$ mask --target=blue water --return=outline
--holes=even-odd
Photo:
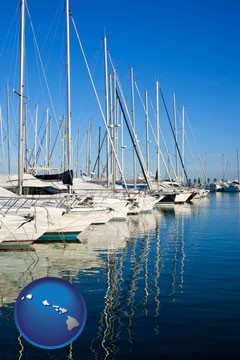
[[[240,346],[240,194],[211,193],[208,198],[189,204],[163,208],[148,214],[131,217],[127,223],[114,223],[93,229],[87,244],[71,244],[65,248],[61,245],[36,245],[33,251],[0,253],[0,359],[150,359],[227,359],[239,359]],[[37,348],[25,341],[19,334],[15,325],[13,316],[14,300],[22,288],[31,281],[42,276],[58,276],[68,280],[77,286],[85,298],[88,310],[87,323],[81,335],[72,345],[62,349],[49,351]]]

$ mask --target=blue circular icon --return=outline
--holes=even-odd
[[[15,322],[18,329],[24,338],[32,344],[38,347],[48,349],[53,349],[63,347],[74,341],[81,333],[86,323],[87,311],[86,305],[83,297],[76,287],[67,281],[54,277],[44,277],[29,283],[19,294],[15,304],[14,312]]]

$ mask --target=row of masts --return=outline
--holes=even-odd
[[[19,83],[19,116],[18,133],[19,131],[18,140],[18,183],[19,195],[22,195],[23,179],[23,108],[24,86],[24,72],[25,40],[25,0],[21,0],[21,4],[20,11],[21,15],[20,22],[20,60]]]
[[[22,195],[23,179],[23,171],[24,167],[23,148],[24,144],[23,137],[23,100],[25,96],[24,93],[24,73],[25,51],[25,10],[26,4],[25,0],[20,0],[20,57],[19,80],[19,89],[18,93],[19,99],[19,117],[18,132],[19,130],[18,139],[18,183],[19,195]],[[70,67],[70,43],[69,20],[70,13],[69,8],[69,0],[65,0],[66,18],[66,62],[67,84],[67,110],[66,123],[67,143],[67,147],[66,151],[67,157],[68,169],[72,169],[72,149],[71,126],[71,100]],[[46,116],[47,121],[46,130],[46,140],[48,137],[48,128],[49,130],[48,122],[49,120],[48,109],[47,107]],[[46,158],[49,157],[49,143],[47,139],[46,142]],[[35,136],[34,161],[34,165],[36,165],[36,134]],[[27,128],[25,124],[25,143],[27,148],[27,138],[26,134]],[[37,120],[38,108],[36,108],[36,124],[35,135],[37,130]],[[45,167],[49,166],[45,159]],[[27,167],[27,160],[26,165]]]
[[[145,90],[145,100],[141,100],[145,115],[145,131],[146,141],[144,158],[142,155],[143,147],[139,147],[136,131],[135,87],[139,93],[134,77],[133,68],[130,69],[131,111],[128,110],[117,72],[112,62],[107,46],[107,39],[104,35],[104,60],[105,94],[105,110],[101,109],[101,115],[104,121],[105,131],[106,155],[103,162],[108,186],[113,185],[119,176],[124,179],[124,155],[126,147],[124,143],[124,124],[129,127],[131,133],[133,158],[132,175],[134,187],[137,183],[137,159],[141,163],[141,167],[146,183],[150,184],[148,173],[150,172],[150,129],[152,130],[149,113],[149,91]],[[168,178],[184,179],[188,182],[185,166],[185,141],[186,137],[185,128],[185,109],[183,105],[181,115],[182,123],[181,140],[178,136],[177,125],[177,114],[175,94],[173,94],[173,134],[175,145],[175,162],[174,167],[168,149],[167,152],[168,164],[164,161],[159,144],[166,146],[162,137],[159,119],[159,88],[162,95],[158,80],[155,84],[156,97],[154,115],[156,124],[153,136],[156,143],[156,180],[159,186],[162,176],[161,162],[164,164]],[[19,100],[18,141],[18,166],[19,194],[22,194],[23,171],[29,171],[28,129],[27,118],[27,104],[23,101],[27,97],[24,90],[25,35],[25,14],[26,0],[20,0],[21,7],[20,12],[21,17],[20,26],[20,51],[19,84],[18,91],[14,91],[18,96]],[[66,0],[66,60],[65,64],[67,77],[67,99],[66,114],[61,122],[63,135],[62,143],[61,170],[73,169],[73,152],[71,124],[71,101],[70,46],[69,21],[71,17],[69,9],[69,0]],[[0,112],[0,128],[2,167],[2,172],[11,173],[12,169],[11,157],[9,88],[6,84],[7,114],[7,167],[5,162],[2,112]],[[51,144],[51,118],[48,107],[46,113],[45,146],[45,151],[41,148],[44,160],[42,168],[46,171],[51,168],[50,163],[52,155]],[[99,139],[97,171],[90,168],[93,164],[91,157],[91,138],[93,131],[88,130],[88,135],[86,157],[86,173],[91,176],[93,172],[98,177],[102,174],[100,170],[100,164],[104,157],[100,155],[101,136],[101,130],[99,130]],[[37,169],[39,149],[37,145],[38,131],[38,105],[36,105],[35,114],[35,124],[34,147],[32,151],[32,169]],[[79,163],[79,147],[80,129],[78,129],[78,147],[76,163],[76,174],[80,174]],[[100,103],[86,58],[84,58],[99,105]],[[121,127],[121,150],[119,155],[118,147],[119,129]],[[207,183],[206,167],[201,163],[202,169]],[[230,165],[227,161],[227,168],[223,170],[223,180],[226,176],[226,172]],[[237,153],[238,180],[239,178],[239,162]],[[113,71],[109,75],[109,60]],[[181,145],[181,151],[178,145],[180,139]],[[72,18],[75,31],[76,26]],[[118,111],[123,108],[119,116]],[[174,176],[170,176],[170,166],[171,172]]]
[[[126,147],[124,143],[124,123],[127,128],[132,141],[133,153],[133,183],[135,188],[137,184],[137,160],[139,160],[140,166],[146,182],[149,188],[151,188],[151,180],[149,175],[150,167],[150,142],[149,129],[153,131],[149,115],[149,97],[148,90],[145,91],[145,98],[144,103],[142,100],[145,117],[146,146],[145,151],[146,155],[144,159],[136,133],[135,92],[136,83],[134,79],[133,67],[130,71],[131,93],[131,111],[129,111],[126,102],[117,73],[107,48],[107,39],[104,35],[104,64],[105,86],[105,111],[103,111],[89,67],[83,50],[81,45],[79,36],[73,19],[73,23],[82,52],[87,69],[97,100],[104,123],[106,134],[105,138],[106,146],[106,152],[105,167],[107,186],[114,186],[119,174],[124,182],[124,152]],[[28,171],[28,143],[27,110],[24,106],[24,99],[26,96],[24,92],[25,30],[25,8],[26,4],[25,0],[20,0],[21,7],[20,12],[21,16],[20,27],[20,48],[19,89],[17,94],[19,98],[18,145],[18,180],[19,194],[22,194],[23,178],[23,171]],[[62,162],[62,169],[73,170],[73,149],[72,145],[71,116],[70,38],[69,23],[70,15],[69,4],[69,0],[65,0],[66,20],[66,64],[67,86],[67,98],[66,115],[63,119]],[[163,158],[160,147],[160,138],[161,132],[159,120],[159,83],[157,80],[155,84],[156,97],[154,114],[156,123],[154,133],[154,137],[156,144],[156,180],[159,187],[161,179],[161,160],[166,168],[169,178],[171,178],[169,168]],[[178,148],[176,110],[176,104],[175,95],[173,95],[174,122],[175,155],[176,161],[175,165],[174,178],[178,177],[179,170],[178,157],[182,163],[182,174],[181,178],[187,177],[184,167],[184,106],[182,110],[182,142],[181,156]],[[50,146],[51,142],[51,118],[49,115],[49,110],[47,107],[46,112],[45,147],[44,164],[43,169],[49,169],[51,156]],[[90,176],[92,163],[91,154],[92,121],[89,121],[89,127],[87,135],[86,168],[86,173]],[[37,169],[38,151],[37,147],[38,127],[38,105],[36,105],[35,112],[35,128],[33,158],[33,169]],[[76,173],[79,174],[80,126],[78,129]],[[100,155],[101,131],[99,127],[99,140],[97,168],[97,176],[100,177]],[[118,131],[121,127],[121,162],[118,158]],[[10,149],[10,140],[8,140],[8,167],[9,173],[11,172]],[[8,130],[10,134],[9,105],[8,103],[7,111],[8,125]],[[110,60],[112,71],[109,76],[109,71],[108,66]],[[9,94],[6,95],[9,102]],[[22,121],[25,115],[25,122]],[[120,120],[119,117],[119,108],[120,110]],[[25,147],[25,157],[24,154],[24,145]]]

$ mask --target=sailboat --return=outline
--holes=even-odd
[[[20,24],[20,63],[19,90],[17,94],[19,97],[19,118],[18,149],[18,177],[10,176],[12,181],[5,177],[5,185],[10,188],[17,190],[18,194],[15,198],[11,196],[3,198],[0,191],[1,215],[1,224],[0,241],[1,245],[9,245],[30,244],[41,236],[47,231],[59,228],[59,222],[63,215],[70,209],[61,203],[61,199],[52,199],[51,203],[45,197],[31,198],[23,196],[24,184],[24,177],[28,184],[25,190],[32,195],[36,189],[38,194],[50,194],[53,189],[51,185],[44,183],[30,175],[23,174],[23,101],[24,95],[23,91],[24,87],[24,58],[25,36],[25,8],[26,4],[25,0],[20,0],[20,13],[21,17]],[[70,114],[70,108],[68,108],[68,114]],[[69,9],[66,14],[69,16]],[[67,222],[70,223],[70,218]],[[11,187],[11,181],[13,182]]]
[[[19,90],[18,94],[19,98],[19,123],[18,146],[18,190],[19,196],[17,197],[12,196],[12,194],[6,193],[7,190],[0,189],[0,204],[1,208],[0,215],[1,226],[0,233],[0,245],[11,245],[28,244],[32,242],[44,232],[47,228],[51,227],[52,221],[54,221],[56,217],[62,216],[63,210],[54,208],[48,208],[41,203],[41,204],[36,201],[33,203],[22,196],[23,172],[23,140],[22,135],[23,130],[22,125],[23,110],[24,68],[24,38],[25,16],[25,0],[20,0],[20,6],[21,19],[20,24],[20,67]]]

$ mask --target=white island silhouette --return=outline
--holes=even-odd
[[[67,328],[69,331],[73,331],[72,330],[80,325],[78,321],[74,318],[70,316],[67,316],[66,325],[67,323]],[[64,308],[59,306],[60,305],[53,305],[52,308],[60,315],[68,313],[68,310]],[[42,304],[46,307],[50,307],[51,305],[48,301],[46,299],[42,301]],[[26,297],[28,300],[32,300],[33,299],[33,295],[31,294],[26,295]],[[24,295],[21,299],[22,301],[25,299]]]
[[[68,330],[71,331],[75,328],[79,326],[80,325],[76,319],[72,317],[68,316],[68,319],[66,321]]]

